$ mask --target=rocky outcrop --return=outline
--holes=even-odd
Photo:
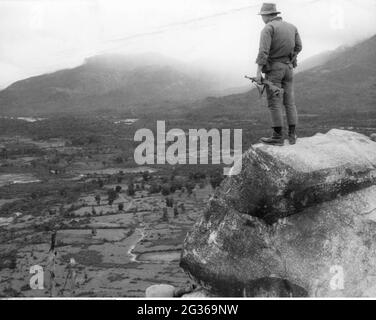
[[[212,293],[223,296],[376,296],[376,144],[367,137],[353,132],[338,130],[332,130],[326,134],[318,134],[313,137],[301,139],[293,146],[279,147],[256,145],[243,155],[241,173],[226,179],[216,191],[209,203],[205,214],[186,237],[181,258],[181,265],[191,276]]]

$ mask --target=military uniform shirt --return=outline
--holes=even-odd
[[[287,63],[290,61],[292,53],[299,53],[302,49],[302,44],[300,36],[296,27],[289,23],[283,21],[281,17],[276,17],[268,22],[261,33],[259,53],[258,54],[256,62],[259,65],[265,65],[272,62],[282,62]]]

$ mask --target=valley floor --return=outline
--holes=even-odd
[[[181,288],[192,282],[179,266],[180,254],[184,238],[195,222],[202,216],[208,199],[213,192],[211,176],[212,166],[189,166],[135,167],[133,161],[133,134],[138,127],[154,127],[155,121],[141,120],[130,125],[122,124],[118,127],[109,122],[99,129],[99,123],[91,119],[62,120],[54,119],[25,124],[21,120],[1,119],[7,134],[0,135],[0,297],[47,297],[51,296],[112,297],[143,297],[147,287],[154,284],[165,283]],[[341,119],[311,115],[301,118],[299,136],[308,136],[334,128],[352,130],[369,135],[376,132],[375,116]],[[177,119],[169,122],[169,127],[181,128],[185,131],[190,128],[243,128],[243,151],[269,131],[266,119],[256,120],[215,120],[204,123]],[[44,289],[30,289],[30,267],[40,265],[44,271]],[[181,186],[169,194],[178,208],[166,207],[166,195],[163,190],[151,191],[156,186],[171,185],[174,179],[180,182]],[[55,267],[49,249],[53,232],[56,231],[56,250]],[[120,187],[113,204],[108,203],[108,191]],[[55,288],[51,287],[51,271],[55,268]],[[131,195],[128,191],[130,183],[135,183],[135,193]],[[75,282],[67,276],[73,269],[75,274]],[[74,268],[69,266],[71,259],[75,260]],[[146,170],[150,176],[144,177]]]
[[[201,214],[210,191],[208,186],[195,196],[178,192],[174,195],[175,201],[185,204],[186,211],[175,217],[172,208],[168,208],[167,217],[163,216],[162,209],[165,205],[163,196],[159,195],[148,196],[143,192],[137,192],[133,198],[121,194],[111,207],[107,204],[97,205],[94,200],[94,194],[84,194],[79,198],[80,208],[72,212],[69,218],[61,219],[62,227],[57,231],[56,242],[57,253],[55,275],[56,289],[52,291],[48,262],[51,232],[41,231],[35,232],[34,226],[39,223],[43,224],[56,217],[34,217],[26,214],[18,217],[0,230],[1,243],[0,248],[1,261],[0,278],[0,295],[5,296],[96,296],[119,297],[143,297],[147,287],[153,284],[166,283],[179,287],[184,287],[191,281],[179,266],[180,252],[186,233]],[[32,290],[28,284],[31,277],[30,268],[34,265],[41,265],[45,271],[45,290]],[[68,281],[64,288],[68,271],[67,267],[71,258],[75,258],[76,264],[77,283],[75,287]],[[116,210],[118,202],[126,203],[126,208],[120,212]],[[102,215],[92,215],[92,207]],[[92,230],[96,230],[96,234],[92,235]]]

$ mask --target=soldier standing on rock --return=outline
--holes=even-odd
[[[263,3],[260,14],[266,25],[262,31],[261,35],[259,51],[256,62],[258,66],[256,80],[259,84],[262,84],[262,73],[264,73],[267,80],[284,90],[283,99],[278,95],[273,94],[272,90],[266,87],[267,93],[268,107],[270,111],[273,131],[272,137],[266,138],[260,138],[261,143],[273,145],[283,145],[284,141],[282,131],[283,124],[282,103],[285,108],[289,128],[288,137],[290,144],[296,144],[297,136],[295,131],[298,119],[294,98],[293,81],[293,69],[297,66],[296,59],[298,54],[302,49],[302,43],[297,28],[293,25],[284,21],[277,15],[281,13],[276,9],[276,5],[272,3]]]

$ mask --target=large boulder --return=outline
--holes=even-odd
[[[256,145],[243,155],[240,174],[227,178],[215,192],[202,219],[198,221],[186,238],[181,258],[181,266],[204,287],[212,293],[221,296],[376,296],[376,144],[367,137],[353,132],[338,130],[332,130],[326,134],[318,134],[313,137],[300,139],[296,145],[279,147]]]

